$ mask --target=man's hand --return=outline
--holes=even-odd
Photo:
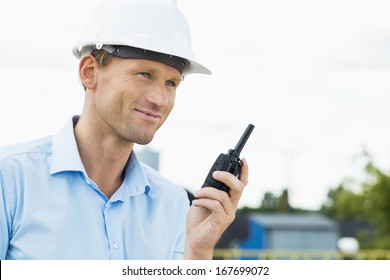
[[[186,242],[184,259],[212,259],[214,247],[220,238],[222,234],[226,229],[234,220],[238,204],[243,191],[248,182],[248,166],[246,160],[242,158],[242,165],[240,174],[238,178],[228,172],[222,171],[214,172],[213,177],[217,180],[222,182],[227,185],[230,189],[228,193],[211,187],[205,187],[195,192],[195,198],[187,215]]]

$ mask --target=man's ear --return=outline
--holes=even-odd
[[[80,59],[79,66],[79,76],[81,81],[83,85],[86,89],[92,89],[96,87],[96,74],[98,66],[95,59],[92,55],[85,55]]]

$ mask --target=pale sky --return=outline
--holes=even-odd
[[[250,164],[250,180],[240,205],[257,206],[266,191],[279,195],[283,188],[289,187],[291,203],[295,207],[318,209],[325,199],[327,192],[347,177],[362,178],[362,161],[357,159],[364,146],[373,156],[375,163],[385,170],[390,170],[390,33],[389,1],[384,0],[337,0],[324,1],[302,0],[239,0],[177,0],[191,27],[195,53],[203,64],[213,71],[212,75],[189,75],[180,86],[175,107],[170,117],[149,146],[161,153],[160,170],[166,177],[193,190],[199,188],[218,154],[233,148],[248,124],[253,123],[256,127],[242,153]],[[84,93],[79,83],[77,71],[78,61],[71,53],[72,47],[80,35],[85,15],[89,15],[99,1],[95,0],[74,1],[21,0],[17,1],[3,1],[0,13],[0,90],[0,125],[1,129],[0,146],[29,140],[56,133],[71,116],[82,112]]]

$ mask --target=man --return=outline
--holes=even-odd
[[[85,103],[82,115],[73,117],[58,134],[31,142],[0,149],[0,259],[211,259],[214,247],[223,232],[234,219],[237,205],[248,179],[248,168],[245,159],[239,179],[226,172],[216,172],[213,177],[231,187],[229,193],[212,188],[203,188],[195,193],[196,199],[190,208],[185,191],[171,183],[155,171],[138,161],[133,149],[134,144],[148,144],[164,122],[173,108],[177,88],[186,74],[193,73],[210,74],[209,70],[194,60],[191,50],[189,29],[185,20],[173,1],[142,0],[104,1],[97,11],[94,19],[73,51],[79,61],[79,78],[85,90]]]

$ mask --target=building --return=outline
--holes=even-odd
[[[263,214],[253,213],[248,216],[249,224],[249,234],[248,238],[239,242],[239,248],[244,249],[282,250],[337,250],[337,242],[339,238],[339,229],[337,223],[323,216],[315,214]]]
[[[139,160],[151,167],[157,171],[159,171],[160,165],[160,153],[151,149],[147,146],[145,146],[142,150],[137,152],[137,156]],[[190,205],[192,201],[194,199],[195,199],[194,195],[185,188],[184,189],[186,190],[189,201]]]
[[[147,146],[145,146],[141,151],[137,152],[137,156],[139,159],[141,161],[148,165],[154,169],[158,171],[159,171],[159,166],[160,156],[159,152],[154,151]]]

